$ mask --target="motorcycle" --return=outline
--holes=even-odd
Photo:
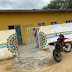
[[[55,49],[53,51],[53,56],[56,62],[60,62],[62,59],[62,57],[61,52],[65,51],[67,53],[71,51],[71,43],[69,41],[65,42],[65,40],[69,39],[70,40],[69,38],[64,38],[66,37],[62,34],[60,34],[59,37],[56,42],[49,43],[49,45],[51,45],[55,46]]]

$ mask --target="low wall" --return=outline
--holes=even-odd
[[[15,56],[13,55],[18,55],[18,53],[17,40],[15,30],[14,29],[12,30],[8,30],[0,31],[0,60],[9,58]]]
[[[48,48],[46,47],[50,48],[48,43],[52,42],[57,41],[57,37],[58,39],[60,32],[62,34],[67,38],[69,38],[69,41],[72,41],[72,23],[67,23],[63,24],[58,24],[54,25],[42,26],[39,27],[39,33],[40,43],[40,47],[43,48]],[[66,41],[68,41],[67,39]]]

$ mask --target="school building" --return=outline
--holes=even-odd
[[[72,22],[72,9],[46,9],[42,10],[44,9],[38,9],[28,10],[24,10],[20,9],[22,10],[0,10],[0,32],[1,30],[16,29],[17,37],[19,46],[20,45],[24,44],[28,44],[28,43],[27,28],[41,26],[51,25],[55,24],[68,23]]]

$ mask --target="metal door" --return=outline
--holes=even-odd
[[[17,35],[18,45],[23,45],[23,43],[22,38],[20,25],[14,25],[14,29],[16,30]]]
[[[38,29],[37,27],[33,27],[31,28],[27,28],[28,39],[30,51],[36,51],[41,49],[40,46],[39,36]],[[37,30],[36,34],[36,38],[35,36],[34,32],[35,34],[35,31],[33,29]]]

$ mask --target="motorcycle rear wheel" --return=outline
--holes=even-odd
[[[62,57],[61,52],[58,52],[57,49],[54,49],[53,54],[54,59],[56,62],[60,62],[62,59]]]

